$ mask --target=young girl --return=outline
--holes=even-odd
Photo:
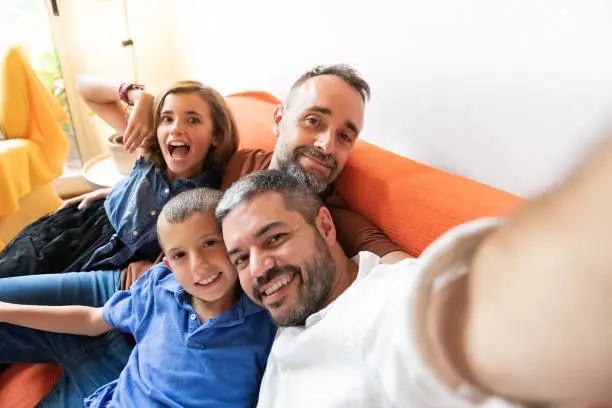
[[[254,304],[237,286],[237,272],[227,256],[219,225],[213,212],[222,194],[218,191],[203,188],[184,192],[170,200],[161,212],[158,222],[159,241],[165,252],[164,264],[157,264],[131,286],[130,290],[117,292],[102,308],[75,306],[54,307],[17,305],[0,302],[0,321],[10,324],[0,324],[0,343],[12,350],[8,361],[15,362],[30,359],[34,349],[41,361],[62,361],[63,378],[53,392],[44,399],[44,404],[73,407],[81,406],[94,407],[253,407],[256,403],[261,379],[276,330],[267,312]],[[83,353],[79,346],[84,336],[100,336],[112,329],[132,333],[137,343],[125,368],[118,374],[111,348],[103,339]],[[50,332],[75,334],[60,342]],[[101,348],[107,348],[110,353],[100,354]],[[72,347],[67,347],[66,341],[72,342]]]
[[[119,132],[130,130],[133,135],[134,123],[146,123],[146,117],[151,116],[157,132],[148,136],[143,145],[143,155],[129,175],[112,189],[102,189],[68,201],[69,206],[26,227],[5,249],[0,257],[0,278],[37,274],[89,270],[109,270],[120,269],[135,261],[155,258],[159,253],[154,226],[158,212],[169,198],[184,190],[204,186],[218,188],[220,181],[220,172],[237,147],[237,135],[231,114],[222,97],[213,89],[197,82],[185,81],[173,84],[154,100],[152,114],[141,106],[150,106],[149,95],[138,89],[133,89],[118,96],[114,86],[89,77],[80,77],[78,88],[91,108]],[[120,98],[132,104],[134,99],[140,102],[134,109],[132,120],[128,122]],[[147,126],[136,126],[141,132],[147,132]]]

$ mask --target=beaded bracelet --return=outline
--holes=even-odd
[[[144,91],[144,86],[139,84],[129,83],[125,82],[127,83],[122,83],[119,87],[118,91],[119,97],[120,100],[125,103],[129,106],[133,106],[134,104],[133,102],[129,100],[128,96],[128,92],[135,89],[138,90]]]

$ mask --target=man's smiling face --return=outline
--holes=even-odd
[[[291,92],[285,105],[276,109],[274,130],[278,138],[271,168],[286,171],[308,186],[313,192],[320,193],[338,177],[345,165],[363,126],[365,103],[361,94],[344,80],[334,75],[321,75],[309,79]]]
[[[307,222],[301,213],[288,209],[282,196],[274,192],[268,192],[252,198],[239,204],[231,210],[222,223],[223,234],[231,260],[237,268],[240,282],[247,295],[267,309],[275,322],[281,326],[303,325],[307,317],[318,311],[327,303],[336,274],[336,268],[329,249],[316,226]]]

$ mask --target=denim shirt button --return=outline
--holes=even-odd
[[[135,229],[132,233],[133,236],[137,236],[138,235],[138,231],[136,230]]]
[[[168,194],[169,193],[169,189],[167,187],[164,191],[165,194]]]
[[[153,210],[149,213],[153,216],[155,216],[157,213],[157,211],[155,210]]]
[[[196,320],[197,317],[196,314],[192,314],[191,313],[190,318],[192,321]]]

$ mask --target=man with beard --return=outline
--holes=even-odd
[[[309,407],[447,407],[590,406],[594,403],[612,401],[609,379],[612,375],[612,326],[609,322],[612,254],[607,248],[612,219],[608,211],[612,202],[608,179],[612,176],[612,142],[608,149],[556,191],[526,206],[507,220],[482,219],[454,228],[434,243],[417,259],[407,259],[392,265],[382,264],[376,255],[363,251],[350,261],[338,243],[332,216],[318,196],[288,174],[275,170],[257,171],[237,181],[224,195],[216,210],[230,260],[237,268],[242,288],[253,300],[263,305],[280,327],[270,354],[257,405],[262,408]]]

